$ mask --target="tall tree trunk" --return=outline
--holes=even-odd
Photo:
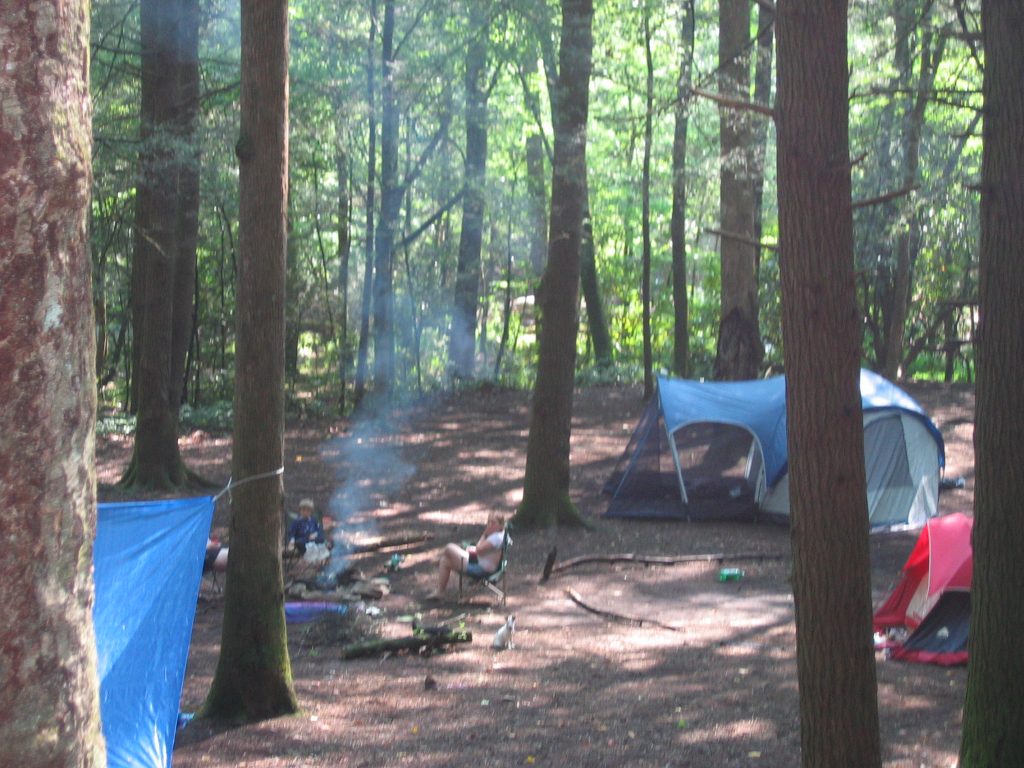
[[[236,147],[240,176],[240,229],[236,331],[237,338],[232,475],[231,557],[228,562],[221,647],[215,674],[203,713],[218,718],[255,720],[296,712],[298,705],[293,688],[285,622],[281,560],[283,488],[279,470],[283,465],[284,397],[284,302],[288,163],[288,0],[241,0],[242,83],[240,136]]]
[[[674,313],[673,359],[672,370],[676,376],[687,377],[689,369],[688,302],[687,291],[685,226],[687,209],[687,186],[686,179],[688,122],[695,30],[695,15],[694,0],[683,0],[680,25],[680,67],[677,81],[674,131],[672,153],[672,208],[670,226],[672,257],[672,286]]]
[[[4,614],[0,638],[0,743],[4,764],[32,768],[63,766],[98,768],[106,764],[100,717],[96,650],[93,623],[92,545],[96,522],[95,459],[95,340],[87,227],[91,180],[91,122],[89,92],[89,15],[86,1],[46,0],[32,4],[6,5],[0,19],[6,69],[0,81],[0,167],[18,171],[0,173],[0,329],[3,336],[0,369],[0,510],[0,593]]]
[[[960,761],[963,768],[987,768],[1024,764],[1024,664],[1019,645],[1024,629],[1024,596],[1019,558],[1024,550],[1024,477],[1019,468],[1020,440],[1024,430],[1024,379],[1020,374],[1020,362],[1024,357],[1024,154],[1021,127],[1024,123],[1024,51],[1019,43],[1024,32],[1024,7],[1012,0],[982,0],[982,30],[985,54],[979,305],[980,323],[977,339],[977,407],[974,443],[976,460],[975,519],[972,536],[974,555],[968,671]]]
[[[848,124],[847,0],[779,0],[777,7],[778,63],[778,162],[783,336],[785,347],[794,588],[803,765],[818,768],[881,765],[874,655],[871,640],[872,613],[862,413],[859,386],[861,328],[855,290]]]
[[[284,370],[286,381],[294,381],[298,375],[299,351],[303,313],[302,297],[299,295],[301,282],[301,268],[298,258],[298,245],[294,232],[294,217],[289,199],[286,223],[285,287],[285,327]]]
[[[177,444],[178,409],[181,381],[172,387],[174,310],[178,253],[177,163],[174,138],[178,130],[176,105],[178,101],[178,49],[180,0],[165,2],[147,0],[140,5],[141,67],[141,146],[136,198],[136,223],[133,268],[133,303],[135,378],[137,397],[137,423],[133,457],[121,481],[125,486],[161,489],[171,488],[184,482],[184,470]]]
[[[381,34],[382,41],[381,132],[381,210],[375,238],[373,295],[374,391],[384,402],[390,398],[395,382],[394,292],[393,257],[395,233],[399,225],[403,190],[398,177],[399,113],[395,91],[395,60],[394,56],[395,0],[384,0],[384,18]]]
[[[720,208],[721,228],[725,234],[721,240],[721,302],[718,346],[715,364],[715,378],[727,380],[757,378],[764,352],[758,325],[756,249],[752,244],[754,233],[753,189],[748,171],[753,139],[750,113],[722,106],[720,110],[721,163],[720,176]],[[749,98],[750,74],[749,42],[750,38],[750,0],[722,0],[719,5],[719,90],[725,96],[742,99]]]
[[[527,180],[527,192],[529,204],[529,230],[528,235],[530,251],[530,264],[535,277],[539,277],[543,274],[547,257],[546,233],[548,228],[547,206],[547,186],[544,174],[544,139],[540,134],[534,133],[527,138],[526,145]]]
[[[370,336],[370,319],[372,315],[373,285],[373,259],[376,176],[376,157],[377,129],[375,99],[376,88],[375,81],[375,65],[377,17],[377,0],[370,0],[370,25],[368,34],[366,71],[367,75],[368,133],[366,208],[366,230],[364,252],[364,272],[360,318],[360,328],[357,355],[357,365],[354,386],[354,404],[357,408],[364,397],[368,370],[368,356]]]
[[[487,151],[487,93],[485,80],[487,59],[490,9],[485,3],[470,3],[468,24],[470,39],[466,52],[464,81],[465,91],[466,152],[464,161],[465,195],[463,199],[462,227],[459,244],[452,321],[449,342],[449,358],[453,377],[472,380],[474,374],[476,325],[481,277],[481,256]]]
[[[532,403],[523,499],[515,518],[526,526],[540,527],[555,524],[576,524],[581,520],[569,497],[571,420],[576,352],[577,312],[580,271],[580,247],[585,202],[586,132],[589,101],[588,92],[591,66],[593,9],[591,0],[562,0],[562,25],[555,132],[548,262],[540,292],[540,318],[539,359]]]
[[[584,177],[585,197],[581,247],[581,284],[586,310],[590,338],[593,345],[595,365],[599,368],[607,368],[611,365],[613,358],[612,344],[597,273],[595,248],[593,234],[592,218],[589,202],[589,184]]]
[[[653,138],[653,104],[654,68],[651,44],[650,9],[649,1],[645,0],[643,10],[643,32],[646,69],[645,90],[644,136],[641,181],[642,213],[641,223],[642,235],[642,278],[641,283],[644,384],[643,399],[647,400],[653,395],[654,389],[651,317],[651,270],[652,252],[650,224],[650,197],[651,157]]]
[[[347,390],[351,359],[349,339],[349,282],[351,251],[351,206],[349,158],[345,149],[340,145],[341,135],[339,130],[338,145],[336,149],[336,170],[338,178],[338,246],[339,268],[338,283],[341,301],[339,339],[339,414],[344,415],[346,410]]]
[[[200,86],[199,57],[199,0],[179,0],[180,8],[177,56],[177,131],[180,147],[177,156],[177,247],[172,324],[171,395],[175,396],[175,381],[179,388],[176,399],[171,402],[175,410],[184,400],[187,384],[185,363],[193,332],[196,309],[197,249],[199,226],[200,188],[200,149],[195,135],[199,108]]]
[[[887,319],[885,354],[881,367],[883,375],[891,379],[897,378],[904,359],[906,328],[913,283],[913,268],[920,246],[920,226],[916,211],[910,210],[905,226],[896,239],[891,310]],[[933,47],[931,30],[926,28],[922,33],[920,73],[914,100],[904,121],[903,156],[900,184],[905,189],[915,185],[919,176],[920,154],[926,107],[930,99],[938,66],[944,54],[946,35],[940,36]]]
[[[756,44],[756,59],[754,71],[754,92],[753,99],[755,103],[766,107],[770,107],[773,61],[774,25],[774,8],[767,4],[758,4],[758,28]],[[753,202],[754,222],[753,239],[760,245],[763,235],[763,210],[765,159],[767,153],[768,135],[768,120],[759,116],[753,128],[752,163]],[[758,244],[755,253],[755,276],[759,276],[761,259],[761,248]]]

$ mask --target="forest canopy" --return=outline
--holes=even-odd
[[[440,389],[468,379],[525,388],[533,379],[537,355],[537,312],[551,182],[552,110],[559,29],[557,4],[536,0],[482,4],[465,0],[364,0],[354,3],[290,0],[290,138],[285,361],[290,412],[333,413],[351,408],[364,389],[385,385],[398,396]],[[770,3],[751,3],[745,44],[722,60],[719,5],[705,0],[610,0],[596,4],[587,140],[589,235],[584,242],[584,278],[577,345],[577,379],[638,381],[643,375],[646,326],[653,368],[698,377],[715,375],[729,276],[722,266],[728,244],[747,242],[756,268],[757,375],[782,369]],[[885,1],[850,5],[850,129],[857,295],[863,317],[863,364],[892,376],[971,381],[976,303],[982,64],[976,14],[969,3]],[[240,49],[238,3],[167,3],[188,10],[160,27],[196,36],[192,98],[179,73],[177,97],[150,88],[140,18],[153,0],[97,0],[92,3],[91,88],[94,101],[94,179],[90,228],[101,405],[109,412],[134,412],[139,340],[133,260],[144,225],[139,206],[186,216],[194,205],[194,280],[181,295],[193,320],[179,382],[182,404],[221,423],[230,406],[234,372],[238,191]],[[726,180],[755,190],[751,232],[732,232],[723,224],[734,187],[720,188]],[[681,293],[674,291],[673,208],[679,204],[676,181],[683,184]],[[725,104],[723,71],[743,70]],[[687,340],[685,368],[673,357],[677,336]],[[686,142],[682,165],[677,151],[680,120]],[[188,71],[182,44],[174,72]],[[185,180],[195,173],[194,195]]]

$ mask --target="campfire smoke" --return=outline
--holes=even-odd
[[[356,422],[349,434],[329,441],[322,450],[325,463],[334,468],[336,488],[328,503],[329,512],[336,524],[330,534],[333,542],[330,561],[321,574],[325,581],[336,583],[338,575],[345,571],[354,545],[359,541],[378,535],[375,514],[388,498],[401,489],[415,471],[414,467],[402,460],[400,452],[393,439],[398,430],[392,422],[382,419],[364,419]]]

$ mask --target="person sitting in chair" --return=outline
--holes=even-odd
[[[297,552],[300,557],[305,554],[307,546],[311,543],[325,544],[325,536],[321,524],[313,517],[314,503],[312,499],[306,498],[300,501],[298,507],[300,516],[291,523],[288,532],[288,548]]]
[[[466,548],[454,543],[447,544],[438,559],[438,575],[436,589],[427,595],[428,600],[439,600],[447,587],[451,573],[460,572],[476,578],[484,577],[496,571],[500,565],[505,523],[504,516],[493,511],[488,517],[484,530],[477,543]]]

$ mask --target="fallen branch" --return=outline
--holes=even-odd
[[[342,647],[338,650],[342,659],[349,659],[405,650],[416,651],[426,648],[433,649],[444,645],[473,642],[471,632],[459,630],[453,630],[431,634],[419,635],[408,637],[383,639],[351,644]]]
[[[654,619],[649,619],[629,616],[601,609],[596,608],[586,603],[576,591],[567,587],[566,592],[571,600],[585,610],[596,615],[615,621],[623,622],[642,627],[646,624],[673,631],[683,631],[682,628],[667,624]]]
[[[618,563],[632,563],[642,565],[654,565],[667,566],[698,562],[732,562],[744,560],[781,560],[789,558],[789,554],[773,553],[761,553],[752,552],[731,554],[725,553],[716,553],[674,556],[654,556],[633,554],[593,555],[576,557],[554,565],[550,570],[551,573],[561,572],[582,564],[597,563],[613,564]]]
[[[414,536],[386,538],[374,542],[357,545],[352,548],[350,554],[358,554],[389,549],[407,548],[432,540],[433,534],[420,534]]]

